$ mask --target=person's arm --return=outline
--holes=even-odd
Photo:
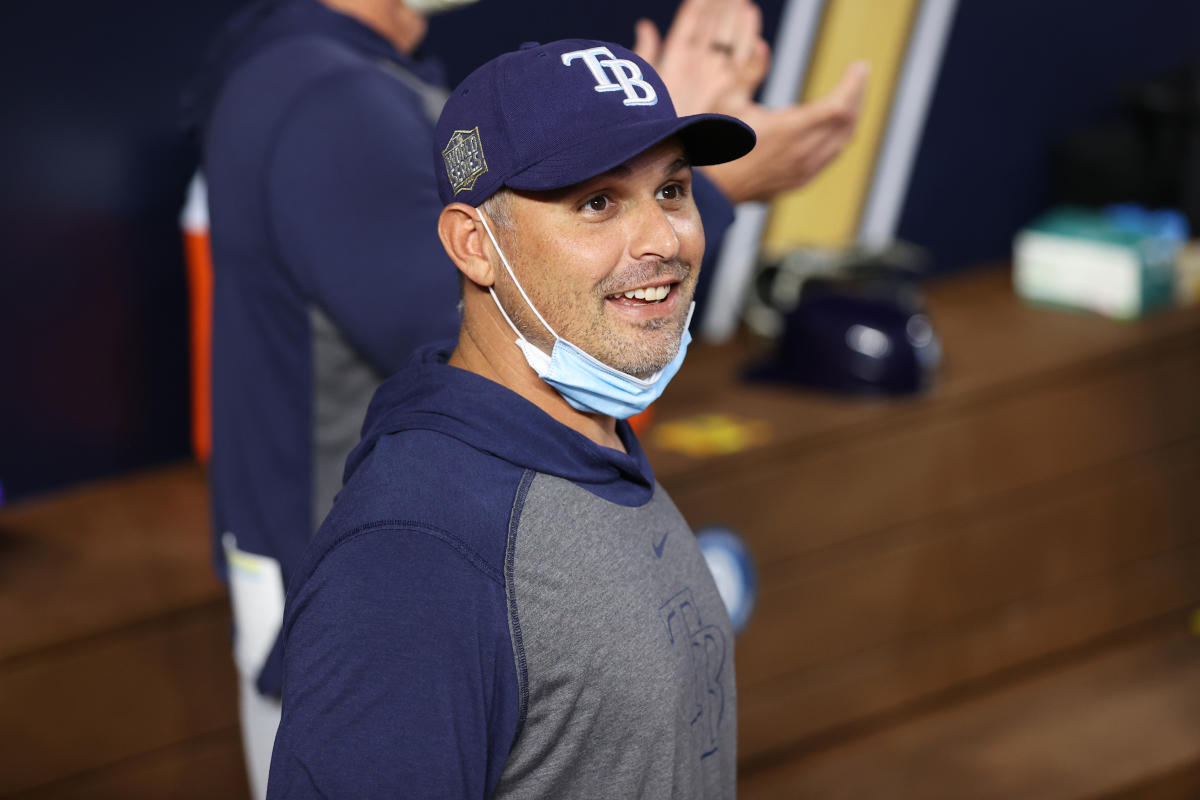
[[[494,791],[515,735],[518,710],[517,678],[507,625],[507,607],[502,577],[481,566],[442,532],[389,526],[354,534],[331,551],[301,586],[292,586],[284,632],[285,669],[282,718],[272,758],[268,797],[272,799],[330,797],[484,798]]]
[[[813,101],[777,109],[764,107],[749,97],[727,96],[717,110],[739,118],[754,129],[758,138],[755,148],[741,159],[705,168],[712,179],[733,202],[768,201],[779,193],[805,186],[844,150],[856,129],[865,92],[869,68],[866,62],[856,61],[849,66],[836,87],[827,94]]]
[[[635,51],[656,67],[667,86],[680,115],[715,111],[735,116],[753,127],[758,138],[755,148],[743,158],[703,170],[732,202],[767,201],[779,193],[804,186],[838,156],[849,142],[857,125],[869,71],[866,62],[851,63],[837,86],[826,95],[810,102],[777,109],[755,103],[754,96],[770,64],[769,48],[761,36],[761,14],[751,0],[683,0],[664,39],[650,20],[637,22]]]
[[[445,254],[435,230],[439,203],[432,167],[432,128],[414,94],[385,72],[359,71],[331,75],[305,93],[283,120],[269,165],[267,199],[276,247],[303,292],[329,316],[354,347],[384,375],[399,369],[417,344],[451,336],[457,331],[457,272]]]
[[[668,88],[677,113],[681,116],[716,111],[729,93],[753,93],[765,76],[770,57],[769,48],[761,36],[761,11],[751,0],[683,0],[664,39],[650,19],[641,19],[636,22],[634,51],[654,67]]]

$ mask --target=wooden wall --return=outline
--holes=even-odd
[[[750,388],[728,380],[747,359],[746,351],[705,353],[688,364],[658,410],[657,429],[699,414],[719,413],[772,431],[766,444],[703,460],[657,449],[650,455],[660,478],[694,527],[722,523],[742,533],[759,560],[762,587],[759,611],[737,644],[742,777],[795,760],[874,725],[889,724],[947,698],[985,690],[1058,659],[1155,624],[1200,605],[1200,312],[1177,312],[1131,324],[1023,306],[1012,296],[1005,269],[993,269],[939,282],[930,290],[931,314],[945,341],[945,367],[933,392],[917,399],[848,401],[785,389]],[[1200,760],[1200,714],[1190,742]]]
[[[1180,703],[1195,711],[1200,642],[1185,627],[1200,590],[1200,310],[1173,312],[1132,324],[1024,307],[1012,296],[1004,270],[983,270],[940,281],[930,289],[931,315],[945,340],[946,364],[932,393],[912,400],[850,400],[740,383],[735,377],[756,349],[752,343],[697,349],[661,402],[646,442],[658,475],[694,527],[721,522],[741,532],[758,558],[762,589],[757,614],[737,644],[742,797],[1185,797],[1200,787],[1200,713],[1174,713]],[[0,797],[244,797],[226,600],[211,573],[204,475],[183,463],[9,506],[0,518]],[[759,445],[700,458],[666,448],[658,431],[714,412],[769,432]],[[1090,757],[1071,757],[1081,741]]]

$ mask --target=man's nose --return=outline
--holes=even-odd
[[[655,201],[641,205],[633,216],[633,228],[629,254],[636,260],[655,258],[666,261],[676,259],[680,250],[680,240],[672,219]]]

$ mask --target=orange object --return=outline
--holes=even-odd
[[[640,437],[644,435],[651,425],[653,414],[653,403],[645,409],[645,410],[627,420],[635,433]]]
[[[194,456],[201,464],[208,464],[211,452],[211,366],[213,271],[206,200],[203,179],[197,175],[193,180],[181,223],[183,234],[190,309],[191,383],[191,437]]]

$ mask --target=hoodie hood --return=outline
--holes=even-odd
[[[438,86],[444,83],[444,71],[439,63],[415,58],[399,51],[385,38],[367,25],[350,16],[333,10],[317,0],[258,0],[243,10],[228,23],[210,47],[202,67],[183,95],[181,102],[182,123],[186,130],[202,130],[212,113],[227,78],[245,62],[276,43],[297,37],[317,35],[335,39],[370,57],[401,66],[427,83]]]
[[[449,341],[418,348],[407,366],[383,384],[373,398],[364,423],[362,440],[348,458],[344,478],[347,483],[383,436],[409,430],[427,430],[451,437],[473,448],[519,467],[563,478],[610,501],[627,506],[640,506],[651,499],[655,480],[648,461],[629,425],[623,420],[617,422],[617,431],[627,453],[602,446],[560,423],[516,393],[482,376],[447,365],[454,343]]]

